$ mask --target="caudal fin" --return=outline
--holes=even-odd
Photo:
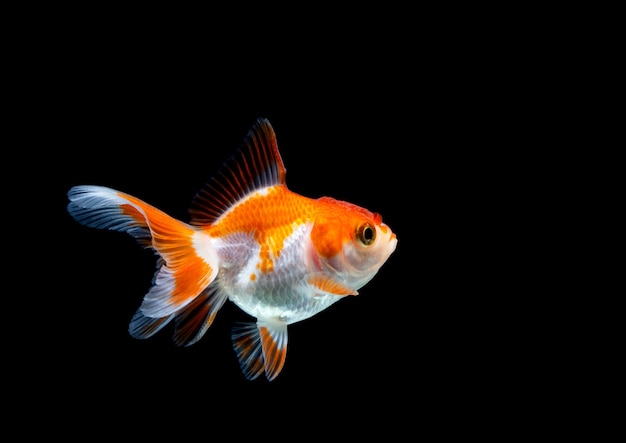
[[[207,322],[191,320],[195,316],[182,315],[182,309],[191,304],[194,312],[211,319],[224,301],[210,296],[211,292],[204,292],[217,275],[218,263],[217,255],[211,248],[211,239],[200,230],[173,218],[154,207],[130,195],[106,187],[96,186],[75,186],[68,193],[69,202],[67,209],[70,215],[81,224],[91,227],[126,232],[135,238],[142,246],[154,249],[160,257],[152,286],[144,298],[140,308],[131,322],[131,335],[134,330],[137,336],[142,337],[149,336],[157,332],[177,314],[187,326],[196,324],[200,331]],[[195,341],[193,332],[187,327],[182,334],[181,342]],[[203,293],[202,303],[191,303]]]
[[[98,229],[107,229],[125,232],[135,237],[142,246],[151,247],[151,233],[144,215],[127,200],[124,194],[109,188],[98,186],[74,186],[68,192],[69,203],[67,209],[70,215],[81,224]]]

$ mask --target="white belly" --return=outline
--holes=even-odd
[[[262,272],[260,264],[260,246],[251,235],[237,234],[219,241],[219,254],[222,265],[218,273],[217,282],[228,295],[230,300],[246,313],[258,319],[276,319],[289,324],[306,319],[326,308],[342,297],[315,294],[306,282],[307,275],[315,270],[308,268],[306,256],[309,229],[304,226],[296,229],[285,241],[279,256],[271,256],[273,267],[272,271]]]

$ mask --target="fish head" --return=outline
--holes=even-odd
[[[321,270],[334,273],[345,285],[355,290],[360,288],[370,281],[395,250],[397,243],[396,235],[389,226],[383,223],[381,215],[350,203],[336,200],[328,197],[318,198],[329,206],[317,214],[311,232],[311,238],[315,255],[315,261]]]

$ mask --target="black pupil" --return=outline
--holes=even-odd
[[[371,241],[373,238],[373,233],[372,229],[368,226],[366,226],[363,230],[363,239],[366,241]]]

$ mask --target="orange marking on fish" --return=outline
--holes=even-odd
[[[383,219],[379,214],[373,213],[365,209],[350,203],[333,199],[329,197],[322,197],[315,201],[319,202],[318,213],[315,223],[311,233],[311,240],[318,254],[323,257],[328,258],[333,257],[343,250],[344,242],[353,239],[356,234],[353,228],[356,225],[355,220],[365,216],[373,218],[376,223],[380,223]]]
[[[343,242],[343,237],[341,233],[341,225],[332,219],[324,219],[320,217],[316,222],[311,233],[311,239],[319,255],[325,257],[330,257],[334,256],[341,251]]]
[[[173,304],[180,304],[189,298],[194,297],[210,283],[210,277],[213,269],[200,257],[196,254],[192,242],[193,230],[183,223],[176,220],[173,224],[171,217],[157,209],[128,194],[124,194],[124,197],[142,209],[145,215],[130,205],[121,205],[122,211],[145,224],[148,219],[152,235],[152,243],[154,247],[165,260],[167,265],[173,272],[175,286],[171,294]]]
[[[269,246],[264,242],[262,238],[257,239],[261,246],[259,253],[259,263],[257,263],[257,268],[259,268],[261,272],[265,273],[269,272],[273,270],[273,262],[270,256]]]
[[[258,268],[263,273],[273,272],[275,259],[280,256],[286,238],[293,233],[294,227],[302,224],[308,219],[315,209],[315,201],[292,192],[282,185],[278,185],[267,189],[267,194],[252,195],[242,203],[236,206],[214,225],[209,228],[210,234],[215,237],[224,237],[230,234],[241,232],[252,233],[255,240],[260,245]],[[264,214],[263,218],[258,216]]]

